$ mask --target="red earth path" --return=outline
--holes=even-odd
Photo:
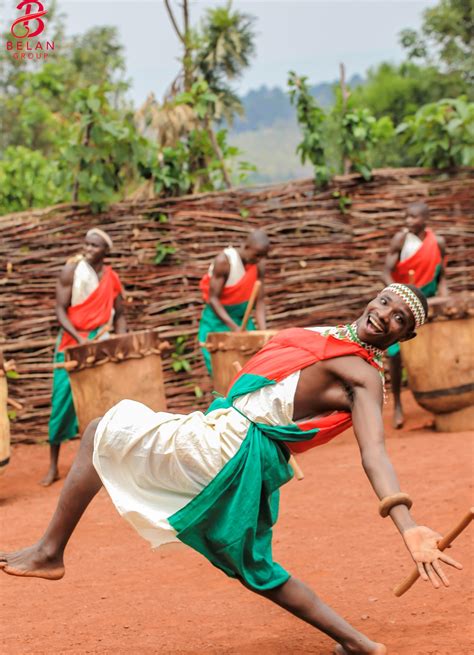
[[[100,654],[105,655],[285,655],[302,654],[325,655],[332,652],[332,640],[232,581],[196,553],[183,546],[167,547],[154,552],[117,513],[103,490],[89,508],[72,539],[66,555],[66,577],[55,582],[0,575],[0,655]],[[297,458],[305,473],[304,482],[291,481],[282,491],[280,519],[274,537],[275,558],[294,575],[310,584],[321,597],[371,638],[387,644],[390,655],[466,655],[474,653],[472,563],[474,525],[460,536],[449,553],[464,564],[464,571],[448,571],[452,587],[436,591],[421,581],[399,600],[391,590],[412,568],[411,560],[391,520],[378,518],[377,501],[363,472],[354,436],[350,431],[333,442]],[[401,479],[401,487],[413,495],[415,519],[443,533],[455,524],[473,503],[472,433],[439,434],[426,427],[429,417],[406,395],[407,420],[405,429],[397,433],[387,426],[387,446]],[[62,482],[45,489],[36,484],[47,467],[47,446],[15,446],[10,465],[0,480],[0,549],[14,549],[34,542],[40,535],[55,506]],[[60,468],[65,474],[78,448],[78,440],[64,446]]]

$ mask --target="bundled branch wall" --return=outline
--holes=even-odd
[[[181,334],[187,337],[185,355],[192,367],[192,373],[173,372],[173,348],[164,358],[164,375],[169,408],[173,411],[186,411],[207,405],[208,393],[199,398],[201,389],[206,389],[206,376],[196,337],[202,303],[197,285],[212,259],[224,246],[240,244],[249,230],[258,226],[267,230],[273,247],[267,265],[266,289],[269,327],[333,324],[354,318],[367,300],[381,287],[383,263],[391,237],[403,225],[405,208],[409,202],[424,199],[431,209],[430,226],[447,241],[449,286],[453,292],[474,289],[474,206],[473,171],[465,170],[449,176],[425,169],[379,170],[368,184],[355,175],[336,178],[327,190],[316,193],[312,179],[279,185],[170,199],[157,199],[138,203],[124,202],[113,206],[106,214],[94,215],[83,205],[65,205],[0,217],[1,237],[0,304],[0,344],[6,359],[15,358],[19,377],[9,381],[9,395],[23,406],[12,423],[13,440],[45,438],[49,413],[53,349],[58,326],[55,316],[55,287],[58,274],[66,259],[80,250],[85,231],[94,225],[106,229],[115,241],[110,263],[119,274],[126,290],[127,319],[131,329],[156,328],[172,345]],[[154,264],[157,243],[175,250],[160,264]],[[352,203],[344,214],[340,208],[348,197]]]

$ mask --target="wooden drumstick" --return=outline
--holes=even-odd
[[[409,276],[409,284],[414,285],[415,276],[415,272],[414,269],[410,269],[408,274]]]
[[[298,481],[300,481],[304,479],[304,474],[301,468],[298,464],[294,455],[290,455],[288,462],[289,464],[293,469],[295,476]]]
[[[254,285],[247,306],[240,329],[241,331],[245,331],[249,318],[262,283],[260,280],[257,280]]]
[[[293,469],[296,479],[299,481],[304,479],[304,474],[301,468],[298,464],[294,456],[290,455],[288,462]],[[239,361],[235,361],[231,363],[233,367],[237,373],[241,371],[243,367],[242,366]]]
[[[458,524],[439,541],[438,548],[440,551],[444,551],[468,526],[474,517],[474,507],[471,507],[469,511]],[[412,573],[393,590],[396,597],[399,597],[405,593],[416,581],[420,575],[418,569],[414,569]]]
[[[107,323],[101,327],[97,333],[93,338],[89,340],[91,343],[96,341],[107,332],[111,329],[111,324]]]

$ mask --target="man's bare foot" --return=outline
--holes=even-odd
[[[49,470],[47,474],[39,483],[41,485],[46,487],[51,485],[56,481],[60,479],[59,473],[57,469],[56,470],[52,469],[54,470]]]
[[[379,643],[372,642],[373,646],[369,646],[370,650],[347,650],[340,645],[337,645],[334,651],[335,655],[386,655],[387,651],[386,647],[383,644]]]
[[[27,577],[37,577],[52,580],[56,580],[60,579],[64,576],[65,570],[62,556],[48,556],[40,545],[35,545],[13,553],[0,553],[0,569],[6,573],[12,575]]]
[[[402,408],[399,406],[394,408],[393,423],[393,427],[396,429],[401,429],[403,426],[404,422],[404,418]]]

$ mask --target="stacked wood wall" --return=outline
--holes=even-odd
[[[208,394],[198,399],[199,390],[208,388],[196,336],[202,304],[197,283],[212,259],[224,246],[241,243],[249,230],[258,226],[267,230],[272,246],[267,266],[266,285],[269,327],[281,328],[292,325],[330,324],[353,319],[382,283],[381,273],[390,238],[403,223],[405,206],[414,200],[425,200],[431,209],[430,226],[447,240],[449,258],[448,271],[450,288],[455,292],[474,288],[474,207],[473,170],[444,175],[424,169],[379,170],[368,184],[355,175],[336,178],[328,190],[316,192],[310,179],[280,185],[171,199],[157,199],[139,203],[123,202],[112,207],[106,214],[92,215],[86,206],[65,205],[1,217],[0,304],[0,345],[7,359],[15,358],[20,378],[9,381],[10,396],[23,405],[12,425],[13,439],[40,439],[46,436],[49,411],[53,347],[58,328],[53,307],[57,275],[68,257],[79,251],[86,230],[95,225],[106,229],[115,241],[110,261],[125,286],[128,325],[133,329],[155,328],[174,345],[176,337],[186,335],[186,357],[192,365],[192,374],[172,371],[172,351],[164,358],[165,380],[169,409],[182,412],[207,404]],[[157,242],[175,249],[159,266],[154,261]],[[340,212],[341,195],[352,202],[345,213]]]

